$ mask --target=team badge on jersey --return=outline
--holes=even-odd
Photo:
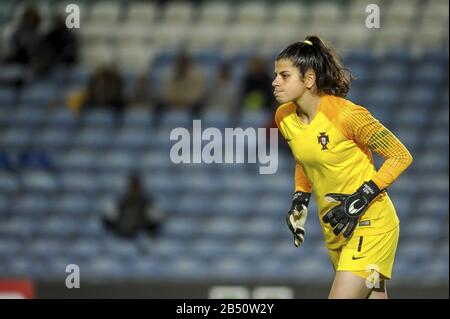
[[[326,132],[321,132],[319,136],[318,137],[318,143],[322,145],[322,150],[324,150],[328,149],[327,146],[328,142],[329,144],[329,138],[327,134],[326,136]]]

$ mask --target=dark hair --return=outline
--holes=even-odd
[[[326,45],[318,36],[312,35],[306,37],[304,41],[293,43],[281,51],[275,60],[287,59],[291,61],[299,70],[302,76],[310,69],[314,71],[316,75],[316,85],[319,93],[324,93],[345,98],[349,90],[351,81],[353,78],[349,70],[343,66],[337,54],[331,47]]]

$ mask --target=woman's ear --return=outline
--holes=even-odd
[[[312,89],[314,86],[316,80],[316,76],[314,71],[310,69],[307,71],[306,72],[304,78],[304,82],[307,89]]]

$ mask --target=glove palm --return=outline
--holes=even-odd
[[[325,195],[325,199],[329,202],[339,202],[340,204],[336,206],[324,215],[322,219],[324,223],[329,223],[334,228],[332,232],[337,236],[345,229],[342,235],[346,238],[350,237],[357,225],[360,217],[367,209],[370,203],[381,191],[374,182],[370,181],[364,183],[356,192],[350,195],[346,194],[330,193]]]

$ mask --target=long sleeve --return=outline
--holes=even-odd
[[[307,177],[304,172],[302,167],[301,164],[297,163],[295,169],[295,192],[299,191],[311,193],[312,191],[312,187]]]
[[[385,127],[364,108],[357,105],[342,109],[342,121],[344,132],[348,137],[354,140],[357,144],[365,146],[371,150],[382,156],[385,160],[381,167],[372,179],[380,189],[384,189],[391,185],[406,168],[411,164],[413,159],[410,153],[402,143],[398,140],[396,136]]]

